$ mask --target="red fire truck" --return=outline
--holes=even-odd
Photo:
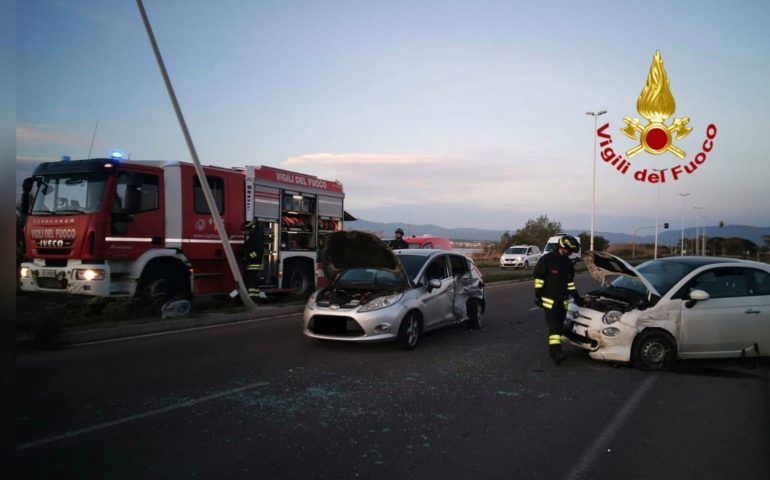
[[[25,183],[21,210],[26,216],[24,231],[26,261],[20,267],[21,290],[29,292],[54,292],[102,297],[148,295],[185,296],[200,294],[228,293],[236,287],[199,180],[191,163],[152,161],[122,161],[110,158],[42,163]],[[260,288],[268,293],[278,290],[302,293],[309,291],[324,277],[316,259],[326,233],[343,229],[343,184],[309,175],[262,166],[229,169],[209,166],[203,168],[228,238],[239,261],[244,239],[243,222],[254,221],[263,236],[265,251],[263,258],[264,285]]]

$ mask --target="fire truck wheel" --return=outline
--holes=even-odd
[[[164,302],[179,296],[183,296],[187,293],[184,284],[184,277],[177,269],[167,268],[162,270],[151,268],[143,274],[139,292],[140,296],[152,301]]]
[[[311,289],[313,285],[311,280],[312,272],[300,265],[293,265],[287,268],[286,278],[287,280],[287,288],[291,289],[292,293],[299,295],[306,293]]]

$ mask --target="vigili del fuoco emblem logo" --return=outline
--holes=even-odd
[[[683,161],[688,154],[674,143],[690,135],[693,129],[689,125],[691,119],[687,116],[675,118],[667,125],[667,120],[676,112],[676,102],[673,96],[660,52],[656,50],[646,83],[637,100],[637,111],[648,123],[643,123],[638,118],[624,117],[625,127],[619,130],[638,144],[624,152],[628,159],[615,153],[611,145],[612,139],[608,132],[610,123],[605,124],[597,130],[597,138],[602,149],[601,156],[603,160],[613,166],[622,174],[627,174],[631,167],[629,159],[643,151],[656,156],[669,152]],[[717,129],[713,123],[707,126],[701,150],[693,160],[666,168],[638,169],[634,171],[633,176],[636,181],[655,183],[664,183],[668,180],[676,181],[684,175],[693,173],[707,160],[707,154],[713,150]]]

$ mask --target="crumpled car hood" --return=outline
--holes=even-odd
[[[605,284],[608,278],[619,276],[626,276],[637,280],[644,284],[648,291],[659,298],[661,296],[648,280],[629,264],[620,258],[607,253],[594,251],[583,257],[591,277]]]
[[[319,258],[326,276],[331,279],[335,278],[342,271],[353,268],[377,268],[396,272],[402,279],[405,285],[409,284],[405,270],[392,250],[378,237],[368,232],[350,230],[330,233],[325,237],[325,246],[321,253]]]

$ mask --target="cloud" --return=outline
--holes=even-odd
[[[80,146],[89,144],[90,140],[84,136],[61,131],[47,126],[23,124],[18,124],[16,130],[17,144],[35,145],[39,145],[43,144],[47,145]]]
[[[557,206],[550,192],[571,191],[573,181],[569,171],[563,172],[564,159],[549,157],[538,152],[518,151],[488,151],[447,155],[439,154],[323,153],[305,154],[289,158],[282,164],[285,168],[294,169],[329,179],[340,179],[343,183],[346,195],[346,209],[371,213],[384,220],[383,216],[390,210],[396,218],[409,211],[416,221],[420,216],[426,221],[442,218],[453,224],[467,226],[485,223],[480,217],[491,210],[493,218],[505,215],[537,216]],[[562,174],[554,175],[555,170]]]
[[[368,166],[409,165],[425,165],[438,163],[442,160],[438,157],[429,155],[389,154],[367,153],[334,154],[328,153],[316,153],[314,154],[306,154],[288,158],[284,163],[288,167],[312,165],[328,166],[345,165]]]
[[[19,196],[22,190],[22,184],[23,180],[32,175],[35,169],[39,164],[48,161],[56,160],[49,157],[16,156],[16,168],[15,191],[17,197]]]

